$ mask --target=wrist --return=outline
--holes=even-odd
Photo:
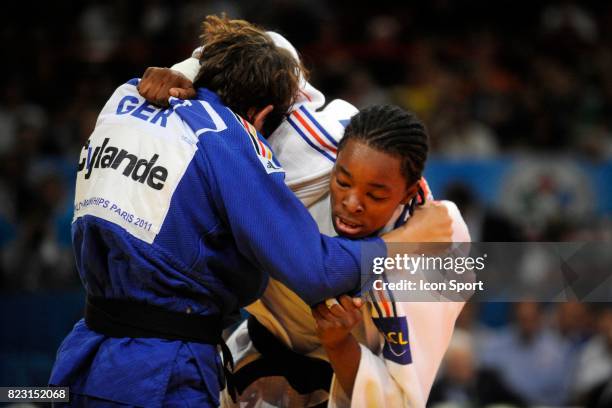
[[[356,341],[354,337],[350,332],[348,335],[340,339],[333,341],[322,343],[322,344],[326,351],[331,353],[336,352],[341,352],[345,350],[349,347],[353,345]]]
[[[415,233],[413,228],[409,229],[407,228],[406,224],[386,233],[381,236],[382,240],[386,243],[411,243],[418,242],[418,233]]]

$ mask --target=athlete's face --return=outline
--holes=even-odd
[[[417,192],[417,183],[409,188],[401,171],[401,160],[394,156],[376,150],[359,141],[350,140],[338,154],[336,163],[332,173],[330,189],[331,193],[331,199],[332,217],[334,228],[339,235],[355,238],[362,238],[373,234],[385,226],[399,205],[408,203]]]

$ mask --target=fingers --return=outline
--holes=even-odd
[[[137,86],[137,89],[142,96],[143,94],[144,93],[148,93],[150,88],[151,82],[146,79],[151,75],[151,67],[150,67],[145,70],[145,72],[142,77]]]
[[[353,309],[351,308],[360,308],[363,304],[363,303],[362,299],[358,297],[352,298],[345,295],[342,295],[340,299],[344,299],[342,304],[346,311]],[[333,304],[327,303],[331,300],[335,301],[333,302],[337,304],[339,303],[336,299],[329,299],[326,302],[326,304],[329,308]]]
[[[170,96],[181,99],[192,99],[196,97],[196,92],[194,88],[192,87],[187,87],[183,88],[173,87],[175,88],[170,88],[169,93]]]
[[[185,77],[186,76],[181,75],[178,79],[176,87],[178,88],[187,89],[193,89],[193,85],[192,81]]]
[[[167,68],[149,67],[145,72],[138,86],[138,91],[145,99],[151,103],[162,106],[168,106],[168,97],[173,96],[178,98],[187,99],[194,98],[196,94],[191,81],[179,72]]]
[[[317,309],[317,307],[313,307],[311,310],[311,312],[317,323],[318,325],[320,321],[321,322],[326,321],[325,319]]]
[[[156,68],[157,67],[148,67],[145,71],[141,79],[145,79],[149,77],[152,74]]]
[[[327,310],[327,306],[323,304],[319,304],[311,309],[312,314],[315,319],[318,331],[321,331],[328,330],[328,329],[340,327],[340,322]]]
[[[361,307],[361,299],[357,298],[354,299],[346,295],[342,295],[337,299],[328,299],[324,304],[330,313],[334,316],[339,318],[343,318],[348,314],[352,314],[355,310]],[[325,311],[322,312],[325,313]]]
[[[164,82],[159,82],[161,83],[156,83],[151,86],[149,92],[151,100],[154,104],[161,106],[168,106],[168,94]]]
[[[139,93],[143,97],[149,102],[159,106],[168,106],[168,94],[165,82],[163,79],[158,77],[156,78],[149,74],[149,79],[141,79],[138,88]]]
[[[324,319],[331,322],[337,321],[337,317],[342,316],[342,308],[338,305],[333,305],[330,309],[323,303],[322,303],[314,307],[322,317]]]
[[[343,295],[339,297],[339,301],[343,308],[346,313],[349,313],[355,310],[356,308],[353,302],[352,298],[346,295]]]
[[[362,303],[361,299],[357,298],[353,299],[354,298],[344,295],[342,295],[339,300],[344,310],[343,316],[341,317],[344,321],[344,323],[352,326],[361,320],[361,313],[359,309]],[[357,307],[355,303],[360,304]]]
[[[319,318],[327,322],[334,327],[352,327],[361,320],[361,313],[359,309],[361,307],[362,303],[361,299],[354,299],[343,294],[339,299],[340,304],[333,304],[330,308],[324,303],[322,303],[313,308],[313,315],[315,319]]]

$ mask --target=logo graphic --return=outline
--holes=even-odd
[[[122,175],[126,177],[131,177],[131,179],[142,184],[146,184],[150,187],[156,190],[161,190],[168,176],[168,171],[165,166],[155,165],[160,155],[154,154],[149,160],[140,158],[124,149],[109,145],[110,138],[105,138],[101,146],[92,147],[89,139],[83,149],[87,153],[79,163],[78,172],[85,171],[84,178],[89,179],[95,169],[104,169],[109,168],[117,171],[123,165]]]
[[[382,317],[378,318],[373,318],[373,322],[385,338],[385,344],[383,350],[383,356],[387,359],[403,365],[410,364],[412,363],[412,358],[410,349],[408,327],[406,319],[403,317]]]
[[[235,113],[235,115],[238,121],[244,128],[249,138],[254,150],[267,173],[269,174],[277,172],[285,172],[279,164],[274,162],[272,150],[260,140],[256,129],[247,121]]]

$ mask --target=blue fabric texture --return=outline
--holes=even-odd
[[[300,202],[284,184],[284,174],[263,137],[249,133],[249,129],[211,91],[199,89],[196,101],[171,100],[171,107],[158,113],[138,95],[134,80],[118,88],[105,107],[106,119],[99,119],[97,127],[105,126],[105,144],[120,143],[113,135],[130,130],[154,137],[177,141],[194,140],[197,148],[172,190],[168,209],[158,230],[151,242],[141,239],[114,218],[103,215],[104,195],[83,204],[99,206],[98,212],[76,215],[72,225],[72,240],[79,273],[88,295],[141,300],[173,311],[222,316],[228,325],[239,308],[257,299],[266,287],[269,275],[281,281],[311,304],[358,288],[360,279],[361,242],[321,235],[314,221]],[[158,339],[110,338],[94,332],[81,319],[60,346],[50,380],[53,385],[69,386],[76,396],[137,406],[157,407],[183,400],[194,406],[218,405],[221,363],[215,346]],[[107,166],[91,171],[92,178],[77,179],[77,194],[81,185],[117,179],[117,185],[125,186],[128,169]],[[103,145],[95,162],[95,151],[83,153],[84,172],[101,161]],[[133,185],[118,193],[133,196],[138,188],[147,188],[132,174]],[[158,203],[136,197],[136,211]],[[132,152],[136,158],[151,157],[148,152]],[[164,152],[159,150],[156,164],[163,164]],[[165,184],[158,194],[169,194]],[[376,256],[384,256],[385,246],[381,245],[381,252]]]

